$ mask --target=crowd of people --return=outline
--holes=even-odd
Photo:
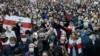
[[[73,0],[67,1],[69,0],[59,0],[61,2],[56,2],[57,0],[37,0],[34,3],[29,0],[0,0],[0,56],[100,56],[100,0],[83,0],[80,2],[76,2]],[[21,23],[17,22],[15,22],[12,26],[12,28],[6,27],[7,28],[3,28],[4,22],[6,16],[12,16],[14,15],[22,17],[27,17],[31,19],[31,26],[32,24],[31,30],[27,30],[22,33],[20,33],[22,29],[21,28]],[[10,42],[7,44],[3,44],[7,42]]]

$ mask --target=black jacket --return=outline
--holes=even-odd
[[[96,39],[95,42],[95,44],[93,44],[91,40],[88,42],[86,52],[86,56],[100,56],[100,40]]]

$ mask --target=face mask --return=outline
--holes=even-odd
[[[27,41],[27,38],[21,38],[22,41],[25,42]]]
[[[90,38],[91,40],[95,40],[97,38],[93,35],[91,35]]]
[[[50,45],[51,48],[53,45],[53,43],[48,44]]]
[[[37,24],[36,20],[35,22],[34,20],[33,24]]]
[[[88,22],[84,22],[84,27],[88,27]]]
[[[37,45],[38,43],[38,41],[35,41],[34,44]]]
[[[78,33],[78,36],[80,36],[80,33]]]
[[[29,48],[29,52],[34,52],[34,48]]]
[[[87,32],[87,30],[84,30],[84,32]]]
[[[82,18],[77,18],[80,20],[82,20]]]
[[[14,47],[16,45],[14,44],[10,44],[11,47]]]
[[[64,26],[63,22],[62,24],[61,22],[61,26]]]
[[[21,23],[18,23],[19,26],[21,26]]]

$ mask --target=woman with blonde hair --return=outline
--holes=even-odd
[[[68,52],[69,56],[82,56],[82,42],[80,37],[79,37],[77,32],[75,31],[73,32],[72,33],[69,39],[68,46]]]

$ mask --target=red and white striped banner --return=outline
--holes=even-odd
[[[30,30],[32,26],[31,23],[31,19],[29,18],[24,17],[12,16],[6,16],[3,23],[3,26],[6,30],[7,25],[8,27],[12,27],[12,24],[13,26],[16,22],[20,22],[21,23],[21,27],[24,31],[29,30]]]

